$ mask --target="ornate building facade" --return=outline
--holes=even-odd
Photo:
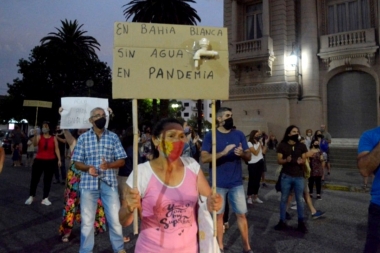
[[[327,125],[328,130],[335,139],[358,139],[364,130],[378,126],[379,122],[379,103],[380,99],[379,86],[380,63],[379,58],[379,33],[380,17],[379,12],[380,0],[224,0],[224,24],[229,30],[230,96],[228,101],[223,101],[223,106],[232,107],[236,126],[248,135],[251,129],[261,129],[275,134],[280,140],[286,127],[292,124],[299,126],[303,135],[309,127],[315,132],[323,122]]]

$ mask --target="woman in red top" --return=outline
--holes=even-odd
[[[32,166],[32,172],[30,188],[30,197],[26,200],[25,204],[30,205],[33,201],[34,196],[35,198],[37,186],[42,174],[44,174],[43,183],[44,181],[43,194],[43,199],[41,203],[45,205],[51,205],[51,203],[48,199],[48,197],[55,169],[61,166],[61,159],[58,144],[56,137],[52,136],[51,129],[48,122],[45,121],[42,125],[42,131],[41,135],[38,135],[35,129],[34,136],[32,140],[34,146],[38,146],[38,150]]]

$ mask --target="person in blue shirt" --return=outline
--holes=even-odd
[[[237,222],[241,235],[243,244],[244,252],[249,253],[253,252],[250,247],[248,233],[248,225],[246,217],[247,208],[242,178],[242,159],[247,162],[251,160],[251,153],[248,146],[245,135],[241,131],[233,129],[233,121],[231,109],[226,107],[221,107],[217,113],[218,126],[216,130],[216,173],[216,188],[217,193],[221,195],[223,200],[222,207],[217,214],[217,236],[219,247],[223,253],[223,215],[225,210],[226,196],[227,192],[230,206],[237,217]],[[212,136],[210,131],[205,136],[202,144],[201,159],[202,163],[211,163],[212,159]],[[210,176],[212,179],[212,172]]]
[[[364,253],[376,252],[380,252],[380,168],[380,127],[378,127],[364,132],[360,138],[358,149],[357,165],[362,176],[367,177],[374,174],[374,180],[372,186],[371,195],[371,199],[368,211],[368,220],[367,235]]]
[[[94,242],[94,223],[96,212],[98,198],[100,197],[104,207],[110,234],[110,239],[112,246],[114,252],[125,252],[123,239],[122,228],[118,218],[118,212],[120,208],[120,204],[118,190],[117,175],[118,169],[124,165],[127,156],[118,136],[105,128],[107,117],[104,110],[98,107],[92,110],[89,119],[93,126],[90,130],[80,136],[77,142],[72,159],[75,163],[75,167],[82,171],[80,185],[81,201],[80,205],[81,209],[81,232],[80,253],[93,252]]]

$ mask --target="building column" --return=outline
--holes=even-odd
[[[300,0],[301,9],[300,13],[301,17],[301,39],[300,43],[301,55],[301,61],[303,93],[303,100],[320,100],[319,77],[319,63],[317,54],[318,52],[318,28],[316,1],[314,0]]]
[[[232,0],[232,13],[231,17],[232,27],[231,36],[232,36],[231,40],[232,42],[236,42],[237,40],[237,35],[238,31],[237,27],[238,23],[237,4],[238,6],[237,0]]]
[[[263,0],[263,37],[267,36],[268,38],[269,36],[270,21],[269,6],[269,0]]]

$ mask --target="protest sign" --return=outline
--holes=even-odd
[[[97,107],[104,109],[107,116],[109,116],[108,107],[108,99],[97,98],[87,97],[65,97],[61,99],[61,106],[63,110],[61,114],[61,118],[60,129],[80,129],[91,128],[92,124],[89,122],[90,114],[91,110]],[[109,117],[107,117],[106,129],[108,127]]]
[[[228,99],[229,85],[229,67],[228,56],[227,29],[219,27],[204,27],[181,25],[173,25],[146,23],[117,22],[114,26],[114,49],[113,74],[112,78],[113,84],[113,98],[119,98],[144,99],[148,98],[171,99]]]

